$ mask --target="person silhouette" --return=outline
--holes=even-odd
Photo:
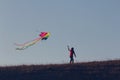
[[[74,61],[73,54],[76,58],[75,50],[74,52],[74,48],[73,46],[70,50],[69,46],[67,46],[69,52],[70,60],[70,64],[74,63]]]

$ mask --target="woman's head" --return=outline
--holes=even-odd
[[[73,46],[71,49],[72,50],[74,50]]]

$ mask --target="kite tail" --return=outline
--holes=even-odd
[[[17,46],[23,46],[31,42],[33,42],[40,39],[40,38],[41,37],[37,38],[31,41],[29,41],[23,44],[21,44],[13,43]]]
[[[23,50],[35,44],[43,38],[40,37],[38,38],[33,40],[25,43],[23,44],[16,44],[15,42],[16,47],[17,46],[19,47],[15,49],[18,50]]]

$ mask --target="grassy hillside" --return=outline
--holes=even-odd
[[[89,62],[83,63],[67,64],[63,64],[41,65],[28,65],[14,66],[4,67],[0,67],[0,80],[120,80],[120,60],[112,60],[110,61]]]

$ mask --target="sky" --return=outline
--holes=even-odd
[[[120,0],[0,0],[0,37],[1,35],[0,42],[0,65],[19,65],[28,64],[26,65],[35,64],[54,64],[69,63],[69,53],[67,49],[67,45],[71,46],[69,47],[74,47],[77,57],[75,58],[75,62],[101,61],[102,60],[120,59],[120,4]],[[39,33],[43,31],[46,31],[51,33],[50,37],[47,40],[38,42],[38,43],[24,50],[15,50],[16,46],[15,47],[14,43],[19,43],[21,44],[39,37]]]

